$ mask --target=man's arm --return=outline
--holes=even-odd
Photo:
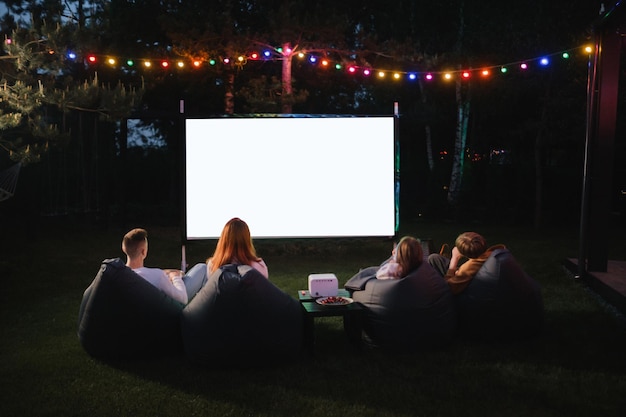
[[[460,259],[461,261],[462,256],[456,246],[452,249],[451,257],[447,273],[446,272],[446,277],[451,277],[455,275],[457,270],[458,270]]]
[[[188,300],[188,297],[185,285],[182,279],[182,271],[176,270],[163,270],[164,274],[164,278],[167,282],[167,284],[165,292],[171,297],[184,304],[187,304]]]

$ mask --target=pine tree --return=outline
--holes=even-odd
[[[12,160],[26,164],[36,162],[52,147],[68,144],[70,127],[66,122],[68,112],[96,113],[104,120],[118,120],[128,115],[141,99],[142,91],[125,88],[119,81],[113,88],[110,83],[100,83],[97,75],[89,75],[85,70],[85,64],[73,56],[71,47],[85,39],[88,32],[94,33],[98,31],[95,23],[87,27],[82,0],[74,3],[75,10],[71,9],[69,3],[49,1],[31,1],[24,7],[18,2],[12,2],[13,7],[31,12],[29,25],[20,25],[5,15],[4,26],[14,26],[5,30],[3,48],[0,54],[0,148],[7,152]]]

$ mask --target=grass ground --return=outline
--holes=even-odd
[[[374,351],[354,352],[344,339],[341,321],[335,317],[317,320],[317,356],[267,369],[237,369],[215,370],[199,368],[180,357],[107,364],[90,358],[82,349],[76,337],[78,308],[83,292],[97,272],[102,259],[120,256],[120,241],[125,229],[112,227],[104,229],[66,221],[39,221],[35,223],[3,224],[0,249],[0,416],[458,416],[623,416],[626,410],[626,327],[623,320],[562,268],[562,259],[577,256],[577,230],[546,230],[539,232],[527,228],[419,223],[404,225],[400,233],[433,238],[436,245],[452,242],[457,233],[471,228],[483,233],[490,243],[506,243],[526,269],[542,286],[546,312],[546,329],[541,338],[513,344],[484,344],[459,340],[444,350],[402,356]],[[256,241],[257,250],[269,265],[271,281],[295,297],[298,289],[306,287],[306,275],[315,272],[335,272],[342,284],[361,267],[377,264],[388,256],[392,243],[381,239],[334,239],[320,240]],[[180,264],[180,232],[177,228],[149,227],[150,243],[149,265],[174,267]],[[212,251],[214,242],[191,242],[186,247],[188,263],[202,262]],[[616,229],[610,245],[610,259],[623,259],[626,251]]]

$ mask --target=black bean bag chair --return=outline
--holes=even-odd
[[[210,367],[240,367],[263,366],[271,363],[300,355],[302,349],[303,329],[302,311],[299,301],[285,293],[256,270],[246,265],[226,265],[211,274],[206,284],[183,310],[181,324],[184,350],[189,359],[196,363]]]
[[[103,261],[99,271],[89,287],[84,292],[78,315],[78,336],[81,344],[87,353],[94,357],[104,359],[126,359],[182,353],[182,342],[180,330],[180,317],[184,305],[170,297],[149,283],[125,265],[120,259],[116,258]]]
[[[513,340],[530,337],[540,334],[543,328],[544,316],[543,301],[539,284],[526,273],[515,259],[508,249],[497,249],[489,257],[464,291],[455,296],[455,303],[458,315],[458,322],[459,334],[463,337],[470,339],[491,340]]]
[[[351,323],[360,327],[362,338],[366,346],[383,348],[399,352],[411,352],[445,346],[453,339],[456,327],[456,318],[453,297],[448,285],[443,278],[425,261],[422,265],[403,278],[382,280],[376,279],[375,274],[379,267],[370,267],[361,271],[346,282],[345,287],[356,302],[360,302],[366,310],[359,323]]]

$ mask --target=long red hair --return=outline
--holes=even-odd
[[[238,218],[233,218],[227,222],[222,231],[213,255],[209,260],[211,261],[211,270],[208,272],[212,272],[224,265],[231,263],[245,264],[250,265],[252,262],[260,260],[256,254],[248,225],[242,220]]]

